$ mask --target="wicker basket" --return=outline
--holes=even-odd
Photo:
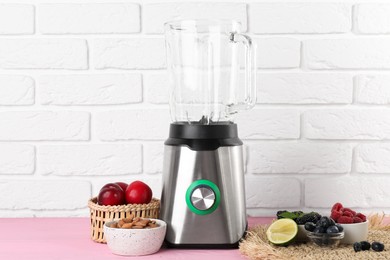
[[[153,218],[158,218],[159,216],[160,200],[153,198],[151,202],[147,204],[132,204],[113,206],[105,206],[97,204],[97,196],[88,201],[88,206],[90,209],[91,233],[90,234],[93,241],[101,243],[106,243],[104,236],[103,227],[105,223],[110,221],[129,217],[131,213],[138,217]]]

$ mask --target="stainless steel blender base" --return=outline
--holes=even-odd
[[[220,147],[216,150],[206,151],[194,151],[185,146],[176,146],[166,145],[164,153],[163,186],[161,201],[161,218],[168,223],[166,241],[170,246],[185,247],[213,247],[218,248],[236,246],[245,233],[247,225],[245,199],[242,145]]]

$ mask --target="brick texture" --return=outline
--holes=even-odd
[[[308,40],[303,42],[303,63],[307,69],[390,69],[390,65],[388,61],[390,58],[390,50],[388,47],[390,43],[390,39],[386,38],[366,39],[363,38],[359,39],[334,39]]]
[[[93,145],[60,145],[42,146],[38,148],[39,166],[39,172],[44,175],[57,175],[66,176],[79,175],[83,176],[90,175],[95,175],[99,176],[108,175],[121,175],[139,173],[142,171],[142,157],[141,146],[137,144],[131,144],[127,145],[119,144],[97,144]]]
[[[169,111],[165,109],[151,109],[147,110],[126,110],[102,112],[98,114],[96,118],[97,120],[98,135],[101,140],[107,141],[130,140],[142,139],[143,140],[163,140],[167,138],[170,119],[169,116]]]
[[[30,105],[34,104],[35,82],[33,78],[28,76],[16,75],[0,75],[0,105]]]
[[[265,174],[290,173],[302,173],[306,174],[311,173],[319,173],[323,174],[334,173],[345,173],[350,172],[352,159],[352,149],[351,145],[314,143],[297,143],[264,142],[260,143],[254,143],[249,145],[249,149],[250,159],[248,172]]]
[[[300,3],[266,3],[250,4],[250,16],[253,33],[260,33],[270,34],[283,33],[311,33],[315,34],[324,33],[339,33],[348,32],[351,28],[351,6],[346,4],[332,3],[311,3],[304,2]]]
[[[0,4],[0,34],[9,35],[30,34],[34,33],[34,5],[18,4]]]
[[[389,200],[383,199],[390,197],[390,190],[388,189],[390,182],[388,178],[378,177],[363,177],[352,177],[315,178],[308,178],[305,183],[305,204],[309,207],[319,207],[328,208],[332,206],[332,202],[339,202],[350,207],[368,208],[369,207],[389,207],[390,203]]]
[[[390,144],[361,144],[357,146],[355,154],[356,154],[356,171],[362,173],[390,173],[390,163],[388,160],[390,153]]]
[[[17,175],[22,174],[32,174],[35,169],[35,151],[34,146],[21,144],[0,144],[0,158],[1,156],[0,165],[0,174],[13,174]]]
[[[122,3],[120,4],[43,4],[39,6],[39,31],[44,34],[111,34],[132,33],[139,32],[140,28],[140,12],[138,4],[128,4]],[[72,20],[68,18],[72,16]]]
[[[96,69],[108,69],[112,68],[121,69],[160,69],[165,67],[165,53],[164,40],[161,38],[146,38],[142,39],[104,39],[94,40],[92,43],[92,51],[95,61],[94,65]]]
[[[257,75],[258,93],[258,103],[271,104],[347,104],[352,103],[353,85],[353,78],[350,74],[310,73],[263,73]]]
[[[156,198],[161,196],[164,147],[171,121],[169,103],[177,101],[171,92],[174,88],[178,97],[183,86],[192,83],[205,89],[218,82],[221,88],[211,94],[225,97],[234,86],[238,91],[224,103],[228,106],[234,100],[242,100],[245,95],[244,65],[245,44],[228,42],[232,28],[226,28],[220,36],[200,34],[208,59],[201,73],[219,72],[217,76],[199,82],[199,74],[183,80],[178,75],[173,86],[166,67],[187,72],[197,68],[190,67],[192,60],[202,58],[191,47],[189,38],[182,37],[188,51],[172,64],[167,64],[164,23],[171,20],[196,19],[236,20],[241,23],[240,33],[249,35],[256,46],[257,103],[253,109],[239,112],[233,117],[243,144],[248,214],[255,216],[272,216],[280,209],[328,212],[331,205],[336,201],[365,212],[382,211],[390,215],[389,189],[390,185],[390,55],[390,3],[369,1],[218,1],[111,1],[27,1],[16,4],[0,0],[0,177],[0,199],[0,217],[88,217],[87,199],[98,194],[101,187],[109,182],[141,180],[150,185]],[[236,71],[238,75],[236,86],[229,85]],[[208,64],[212,57],[221,52],[223,57]],[[213,42],[213,38],[227,42],[223,47]],[[231,48],[237,51],[233,57],[229,52]],[[231,68],[232,60],[240,63]],[[187,36],[190,30],[180,31]]]
[[[386,34],[390,33],[390,21],[388,18],[390,14],[390,4],[379,4],[377,3],[373,4],[369,3],[367,4],[360,4],[356,5],[356,16],[355,14],[356,24],[355,29],[357,33],[368,34]]]
[[[87,69],[88,67],[87,45],[85,40],[79,39],[0,39],[0,68],[5,69]]]
[[[385,104],[390,104],[390,90],[389,85],[390,79],[390,75],[367,75],[362,75],[356,76],[355,80],[356,86],[356,102],[364,104],[378,104],[376,105]]]
[[[294,110],[274,109],[254,109],[256,110],[246,111],[237,117],[237,122],[241,138],[248,139],[297,139],[300,135],[300,116],[299,112]]]
[[[0,125],[2,126],[0,129],[0,140],[20,141],[29,140],[35,141],[58,140],[89,140],[89,113],[85,112],[73,112],[67,111],[62,112],[34,111],[9,111],[7,112],[0,112]]]
[[[1,202],[0,209],[11,209],[16,210],[21,209],[44,210],[78,209],[86,207],[86,203],[91,195],[91,186],[89,182],[80,180],[35,180],[30,179],[26,180],[0,180],[0,196],[7,199]],[[13,194],[13,196],[9,196],[9,194]],[[16,190],[19,192],[14,192]]]
[[[298,68],[300,65],[300,41],[296,39],[290,38],[266,38],[262,39],[255,39],[257,46],[257,66],[260,68],[270,69],[271,68]]]
[[[147,33],[164,33],[164,23],[171,20],[194,19],[211,19],[234,20],[240,21],[246,31],[247,23],[246,5],[242,3],[205,3],[200,2],[184,3],[177,2],[175,3],[156,3],[144,5],[143,14],[144,31]]]
[[[375,140],[390,139],[390,111],[381,109],[334,109],[332,110],[312,110],[305,112],[304,129],[306,137],[312,139],[354,139],[361,140],[365,139],[370,140]]]
[[[299,207],[300,203],[300,196],[301,192],[300,184],[299,180],[292,178],[258,177],[260,178],[247,177],[245,183],[247,190],[246,196],[248,208],[274,208]],[[283,192],[279,191],[283,190]]]
[[[39,78],[39,83],[40,103],[46,105],[96,105],[119,104],[126,104],[142,102],[142,88],[141,75],[137,74],[100,74],[92,75],[88,74],[82,75],[45,75]]]

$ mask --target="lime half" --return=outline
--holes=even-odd
[[[269,241],[274,244],[277,245],[286,245],[292,241],[297,235],[298,231],[298,227],[295,221],[291,219],[279,219],[272,223],[267,230],[266,234]]]

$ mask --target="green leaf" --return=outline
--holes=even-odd
[[[295,219],[300,216],[291,212],[284,212],[279,215],[281,218]]]

